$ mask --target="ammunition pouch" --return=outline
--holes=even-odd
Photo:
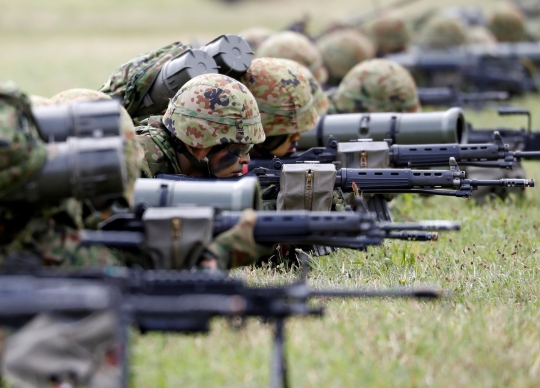
[[[212,208],[207,207],[195,208],[169,208],[150,208],[146,210],[143,217],[146,239],[146,249],[153,263],[154,268],[165,269],[184,269],[193,267],[201,256],[203,251],[213,236],[213,228],[214,212]]]
[[[332,164],[287,164],[282,167],[280,179],[280,191],[277,198],[277,210],[296,210],[327,211],[331,209],[333,198],[333,194],[336,176],[336,167]]]

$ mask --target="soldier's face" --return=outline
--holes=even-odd
[[[253,145],[233,144],[228,144],[224,146],[220,146],[219,150],[211,156],[209,160],[210,170],[214,175],[221,178],[242,176],[243,166],[249,164],[250,160],[249,153]]]
[[[288,154],[290,154],[296,152],[297,143],[300,139],[301,137],[300,133],[290,134],[286,141],[281,144],[276,148],[271,150],[271,154],[277,157],[282,157]]]

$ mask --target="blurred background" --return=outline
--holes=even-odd
[[[247,28],[255,26],[281,30],[302,19],[306,14],[309,18],[308,31],[314,35],[330,24],[361,16],[395,3],[390,0],[232,0],[227,1],[211,0],[90,0],[1,0],[0,27],[0,45],[2,56],[0,71],[2,78],[15,80],[29,93],[49,97],[60,91],[74,87],[99,88],[113,71],[122,63],[141,53],[152,50],[177,40],[187,43],[204,44],[223,33],[238,33]],[[477,6],[488,12],[494,0],[453,0],[449,1],[417,0],[397,8],[393,11],[407,19],[437,7],[460,6]]]

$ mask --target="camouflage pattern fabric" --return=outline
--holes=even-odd
[[[497,39],[490,30],[483,26],[476,26],[467,28],[467,43],[472,44],[493,44],[497,43]]]
[[[237,224],[232,229],[217,236],[207,247],[205,255],[205,259],[216,259],[220,269],[229,269],[254,264],[261,257],[271,254],[275,249],[272,247],[260,245],[256,243],[253,236],[257,218],[256,213],[251,209],[247,209],[243,211],[242,216]]]
[[[253,61],[246,74],[239,79],[252,93],[259,108],[264,131],[267,137],[304,132],[314,127],[319,117],[313,103],[311,85],[295,62],[276,58],[258,58]]]
[[[143,151],[136,138],[135,132],[135,128],[129,115],[125,109],[121,106],[121,117],[120,128],[125,141],[124,144],[124,156],[127,167],[127,172],[128,182],[124,196],[127,202],[131,203],[133,192],[133,186],[136,179],[140,177],[140,170],[143,159]],[[63,105],[78,101],[91,101],[108,100],[112,98],[104,93],[88,89],[70,89],[59,93],[51,98],[51,103],[57,105]]]
[[[205,148],[225,144],[258,144],[263,142],[265,138],[258,107],[255,98],[249,90],[239,82],[229,77],[218,74],[203,74],[188,81],[176,94],[170,102],[167,110],[163,117],[163,123],[167,129],[185,144],[195,148]]]
[[[37,128],[31,119],[30,102],[27,96],[18,90],[17,86],[12,82],[0,82],[0,142],[2,146],[0,152],[0,197],[28,180],[42,168],[46,159],[45,145],[39,137]]]
[[[256,58],[268,57],[289,59],[297,62],[307,67],[312,73],[319,83],[323,84],[327,81],[328,75],[327,70],[324,65],[321,54],[315,45],[305,36],[299,33],[291,31],[285,31],[273,35],[263,42],[255,54]]]
[[[462,45],[466,43],[466,26],[460,21],[453,18],[440,16],[430,19],[425,26],[421,29],[419,42],[423,47],[433,49],[442,49],[454,46]]]
[[[369,35],[375,45],[377,57],[406,50],[410,40],[409,32],[408,32],[404,21],[400,17],[393,13],[387,13],[376,19],[369,27]]]
[[[313,104],[319,116],[327,113],[329,105],[328,97],[326,95],[321,85],[315,78],[308,68],[295,61],[285,59],[281,59],[282,61],[286,61],[297,67],[298,69],[304,76],[309,82],[311,88],[311,92],[313,99]]]
[[[139,55],[135,58],[125,63],[115,70],[99,91],[121,100],[124,107],[130,115],[134,115],[142,99],[153,83],[164,64],[170,60],[178,56],[190,48],[180,42],[175,42],[162,48]],[[156,112],[157,115],[163,112]]]
[[[137,138],[143,150],[143,163],[141,167],[142,176],[148,178],[154,178],[158,173],[169,174],[182,174],[175,150],[171,143],[171,134],[164,126],[162,120],[162,116],[152,116],[141,123],[142,125],[136,128]]]
[[[488,20],[488,27],[499,42],[518,42],[526,40],[525,21],[525,17],[521,11],[511,3],[502,3],[495,7]]]
[[[335,92],[330,98],[332,105],[330,113],[391,112],[416,112],[421,109],[417,93],[416,84],[410,73],[401,65],[385,59],[372,59],[355,66],[345,77]]]
[[[261,27],[253,27],[247,29],[243,31],[239,34],[249,45],[253,52],[256,52],[259,46],[268,38],[276,32],[269,29]]]
[[[317,46],[321,53],[323,58],[323,62],[329,73],[329,79],[334,83],[339,83],[344,76],[356,65],[364,60],[374,58],[375,50],[373,43],[364,35],[355,29],[341,29],[329,33],[320,38],[317,42]]]

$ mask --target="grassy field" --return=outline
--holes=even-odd
[[[540,387],[540,255],[539,218],[540,190],[531,188],[523,201],[493,202],[480,208],[465,200],[450,198],[423,198],[403,194],[393,206],[397,220],[443,219],[463,221],[463,231],[443,235],[437,243],[391,242],[363,253],[345,250],[314,261],[310,281],[315,287],[386,287],[431,285],[451,291],[452,297],[437,303],[388,300],[324,301],[328,311],[325,319],[294,319],[287,323],[289,364],[293,387],[450,387]],[[232,6],[217,1],[203,0],[106,1],[56,0],[0,0],[0,46],[3,54],[0,69],[3,78],[14,79],[30,93],[49,96],[71,87],[98,88],[118,65],[137,54],[174,41],[208,40],[221,33],[233,33],[255,24],[278,29],[308,11],[313,17],[315,30],[331,19],[369,11],[376,4],[386,4],[390,1],[251,0]],[[167,335],[133,336],[133,387],[257,387],[267,385],[271,352],[271,326],[251,320],[241,331],[231,330],[225,321],[216,320],[210,335],[190,337]],[[279,268],[248,268],[235,272],[256,284],[290,281],[297,275],[293,270]],[[494,112],[467,112],[467,117],[477,126],[500,125],[523,125],[524,119],[501,120]],[[540,128],[540,97],[534,96],[514,103],[533,109],[535,126]],[[539,164],[525,163],[528,177],[540,180]],[[459,0],[451,3],[489,7],[491,0]],[[432,6],[434,1],[422,0],[402,12],[407,13]]]

